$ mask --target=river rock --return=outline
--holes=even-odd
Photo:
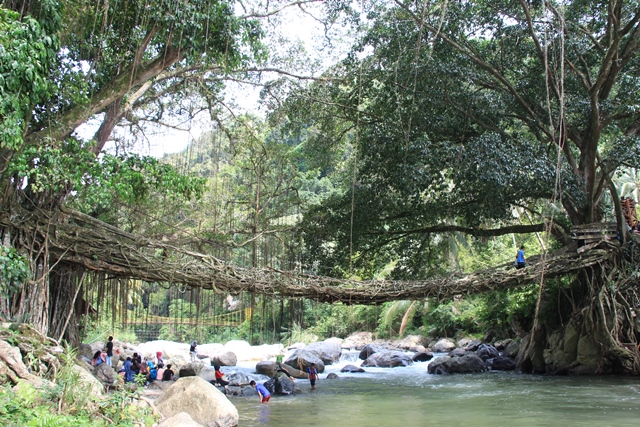
[[[203,427],[203,425],[196,422],[192,419],[190,415],[184,412],[182,412],[166,419],[158,424],[157,427]]]
[[[321,359],[325,365],[330,365],[339,361],[342,350],[341,345],[335,341],[330,339],[322,342],[316,342],[309,345],[303,350],[313,352]]]
[[[411,358],[405,354],[401,352],[397,351],[384,351],[375,353],[368,358],[363,362],[362,362],[361,366],[366,367],[385,367],[389,368],[394,367],[401,367],[411,365],[413,362]]]
[[[480,346],[482,343],[482,341],[475,339],[473,339],[465,346],[463,348],[468,351],[472,352],[477,351]]]
[[[516,364],[515,359],[513,358],[502,356],[497,356],[489,359],[485,362],[488,368],[492,370],[503,371],[515,370]]]
[[[360,351],[365,345],[369,344],[373,341],[372,332],[357,332],[347,337],[343,343],[343,347],[349,349],[354,348]]]
[[[359,359],[364,360],[365,360],[377,352],[384,351],[387,349],[379,345],[373,344],[369,344],[364,346],[361,350],[359,355]]]
[[[94,375],[105,385],[110,386],[114,385],[116,381],[116,373],[114,369],[110,366],[105,363],[103,363],[95,367],[94,371]]]
[[[329,373],[326,377],[326,379],[336,379],[340,377],[335,373]]]
[[[398,349],[415,351],[414,349],[420,347],[424,348],[424,344],[427,344],[424,337],[419,335],[409,335],[401,340],[397,340],[392,343],[393,346]]]
[[[196,362],[191,362],[187,364],[179,369],[179,377],[186,377],[197,376],[205,367],[204,363],[198,361]]]
[[[275,375],[276,367],[276,362],[274,361],[261,361],[256,364],[255,370],[257,374],[265,375],[266,376],[271,377]]]
[[[271,393],[279,395],[289,395],[294,393],[296,389],[294,382],[285,374],[281,372],[277,372],[274,377],[265,382],[264,385]]]
[[[415,362],[423,362],[431,360],[433,358],[433,354],[430,352],[425,352],[419,352],[414,355],[413,354],[412,360]]]
[[[487,359],[498,357],[499,353],[497,349],[493,346],[488,344],[481,344],[475,353],[484,361],[489,360]]]
[[[508,357],[514,358],[517,356],[520,344],[517,340],[511,340],[507,346],[505,348],[502,353],[503,356]]]
[[[234,386],[243,387],[249,385],[249,384],[251,380],[247,375],[241,372],[234,372],[234,373],[227,375],[226,376],[230,386]]]
[[[461,357],[455,357],[445,356],[439,357],[430,362],[428,366],[428,373],[433,374],[467,373],[482,372],[487,370],[486,366],[483,360],[474,353],[468,353]]]
[[[155,402],[158,411],[165,417],[169,418],[181,412],[187,412],[194,421],[206,427],[232,427],[237,425],[239,418],[238,411],[225,395],[218,390],[211,384],[199,377],[188,377],[179,379],[170,386]]]
[[[363,368],[350,364],[346,365],[339,371],[341,372],[360,373],[365,372],[365,370]]]
[[[85,386],[85,388],[91,396],[98,397],[102,395],[104,388],[103,383],[99,380],[86,369],[78,365],[74,364],[72,367],[73,372],[78,375],[78,380],[81,385]]]
[[[293,353],[290,356],[284,363],[287,365],[305,372],[307,368],[310,367],[311,363],[315,363],[317,371],[320,373],[324,372],[325,368],[325,364],[318,356],[315,351],[308,351],[305,349],[300,349],[302,350],[297,350]]]
[[[444,338],[439,340],[436,344],[431,347],[431,351],[439,353],[447,353],[451,351],[456,348],[456,345],[450,340],[446,338]]]
[[[219,353],[210,356],[211,366],[236,366],[238,358],[235,353],[230,351]]]
[[[513,339],[506,339],[502,340],[499,340],[494,342],[493,344],[496,349],[500,352],[503,352],[504,350],[512,340]]]
[[[461,348],[457,348],[452,350],[447,354],[451,357],[460,357],[464,356],[467,352],[465,349]]]

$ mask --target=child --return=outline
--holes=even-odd
[[[255,388],[258,393],[261,403],[266,403],[269,401],[271,394],[266,388],[263,384],[257,384],[253,379],[250,383],[250,385],[254,388]]]
[[[229,383],[228,381],[224,380],[224,375],[225,374],[220,371],[220,366],[216,365],[214,366],[215,372],[215,383],[219,384],[219,385],[224,387],[225,393],[226,394],[228,394],[228,387],[227,387]]]
[[[316,389],[316,381],[318,378],[318,374],[315,363],[311,363],[310,367],[307,368],[308,377],[310,381],[311,386],[311,390]]]

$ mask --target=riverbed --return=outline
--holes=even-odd
[[[291,396],[273,396],[268,404],[260,404],[257,397],[230,398],[240,413],[240,427],[265,426],[293,427],[301,426],[343,427],[348,426],[374,427],[378,426],[407,427],[434,425],[475,427],[492,426],[640,426],[640,377],[561,377],[539,376],[500,372],[440,376],[427,374],[428,361],[401,368],[365,368],[367,373],[339,373],[340,369],[348,360],[336,365],[328,366],[318,382],[316,390],[311,390],[308,380],[298,379],[294,381],[302,393]],[[326,380],[326,374],[336,372],[340,378]],[[249,364],[239,368],[249,373],[252,368]]]

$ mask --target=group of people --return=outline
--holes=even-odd
[[[271,394],[270,392],[263,383],[257,383],[253,379],[250,384],[257,392],[261,403],[266,403],[270,400]],[[315,363],[311,363],[309,367],[304,371],[306,372],[311,386],[311,390],[316,389],[316,382],[319,378],[317,369]],[[289,373],[281,362],[282,358],[276,358],[276,373],[280,372],[285,373],[293,382],[294,377]]]
[[[167,364],[166,369],[162,357],[162,352],[156,352],[156,362],[145,357],[144,362],[138,353],[134,353],[132,357],[127,357],[122,367],[118,372],[124,376],[126,382],[133,382],[138,375],[144,375],[145,385],[149,385],[153,381],[158,380],[167,381],[172,380],[174,375],[175,375],[171,364]]]

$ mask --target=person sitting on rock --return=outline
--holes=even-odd
[[[96,351],[91,361],[91,364],[94,366],[98,366],[103,363],[105,362],[105,360],[102,354],[102,351]]]
[[[132,365],[132,359],[131,357],[127,357],[122,369],[124,371],[125,377],[125,382],[133,382],[134,370],[133,372]]]
[[[294,378],[284,366],[282,363],[277,363],[276,368],[276,374],[279,372],[281,372],[285,374],[291,381],[294,381]]]
[[[162,377],[162,381],[168,381],[172,380],[174,373],[172,369],[172,365],[170,364],[169,363],[163,373]]]
[[[271,394],[263,384],[258,384],[253,379],[250,383],[250,384],[258,393],[258,395],[261,401],[261,403],[266,403],[269,401]]]
[[[212,384],[217,384],[223,387],[224,387],[225,393],[226,394],[228,394],[228,387],[229,382],[224,379],[224,373],[221,372],[220,367],[221,366],[216,365],[214,366],[215,372],[215,381],[212,381]]]

